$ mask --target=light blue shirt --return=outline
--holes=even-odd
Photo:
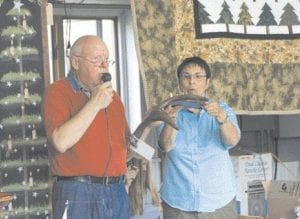
[[[163,172],[163,182],[160,193],[162,200],[172,207],[185,211],[212,212],[228,204],[236,195],[236,186],[233,166],[228,151],[231,146],[223,144],[218,122],[215,118],[209,115],[205,110],[201,110],[199,116],[184,109],[178,112],[177,123],[179,129],[176,136],[175,144],[171,150],[167,152]],[[237,128],[240,133],[236,116],[233,110],[226,103],[219,103],[228,115],[229,119]]]

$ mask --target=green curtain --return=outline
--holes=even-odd
[[[137,42],[141,73],[144,86],[147,107],[159,103],[165,99],[170,97],[170,92],[174,93],[178,92],[176,77],[175,73],[177,64],[176,59],[175,41],[174,16],[174,10],[171,0],[166,0],[162,1],[158,0],[155,1],[151,0],[132,0],[131,3],[134,21],[134,26]]]

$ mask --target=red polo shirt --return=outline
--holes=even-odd
[[[49,141],[49,154],[51,169],[54,175],[67,176],[92,175],[93,176],[115,176],[124,175],[126,171],[126,155],[127,149],[125,137],[128,129],[124,111],[124,107],[118,95],[115,93],[112,103],[108,106],[106,110],[100,110],[88,129],[78,142],[74,146],[63,153],[57,152]],[[43,106],[43,118],[47,136],[49,139],[54,130],[75,115],[88,101],[88,97],[82,92],[73,90],[68,80],[64,79],[49,85],[45,91]]]

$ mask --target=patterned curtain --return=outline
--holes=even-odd
[[[135,32],[136,33],[137,45],[139,55],[140,67],[145,90],[146,101],[147,107],[160,102],[169,97],[171,91],[176,94],[178,87],[175,75],[177,62],[176,61],[174,15],[173,4],[171,0],[132,0],[131,3],[133,13]]]
[[[257,40],[253,39],[219,38],[196,39],[194,7],[194,0],[131,0],[132,8],[135,24],[135,28],[142,77],[145,89],[146,102],[148,106],[157,104],[171,95],[180,94],[176,77],[176,66],[186,57],[196,55],[206,59],[212,69],[212,78],[208,94],[211,99],[224,101],[228,103],[240,114],[295,114],[300,112],[300,39],[282,39],[278,40],[261,39]]]

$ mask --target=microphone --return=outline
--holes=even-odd
[[[112,78],[110,73],[102,73],[100,79],[104,82],[111,81]]]
[[[106,72],[107,73],[102,73],[100,77],[100,81],[101,79],[103,81],[103,83],[109,81],[111,81],[112,78],[110,73]],[[105,109],[105,113],[107,114],[107,106]]]

